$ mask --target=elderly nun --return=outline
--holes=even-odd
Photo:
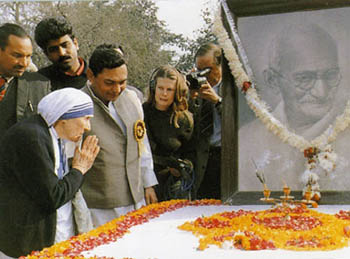
[[[55,91],[44,97],[38,104],[38,114],[16,124],[7,131],[0,143],[0,251],[0,258],[18,257],[29,254],[32,250],[41,250],[45,247],[49,247],[55,243],[69,238],[77,233],[73,216],[74,198],[77,194],[82,199],[79,189],[83,181],[83,176],[91,167],[99,150],[96,136],[87,137],[82,145],[75,149],[71,168],[68,168],[64,148],[64,141],[70,141],[77,142],[81,140],[84,132],[90,130],[90,119],[93,115],[93,103],[88,95],[79,90],[71,88],[64,89]],[[85,207],[79,201],[78,206]]]

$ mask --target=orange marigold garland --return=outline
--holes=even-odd
[[[275,208],[263,211],[259,211],[255,212],[242,210],[229,212],[218,213],[209,217],[199,218],[192,222],[187,222],[180,226],[179,229],[190,231],[195,235],[200,237],[198,250],[205,250],[210,245],[216,245],[220,247],[228,244],[239,249],[248,250],[274,249],[301,250],[333,250],[349,246],[350,240],[350,212],[341,211],[337,214],[333,215],[322,213],[300,206],[293,208]]]
[[[187,206],[219,205],[221,201],[210,199],[207,199],[198,201],[178,200],[174,200],[148,205],[113,220],[101,226],[86,233],[73,237],[66,241],[61,242],[54,245],[49,248],[46,248],[41,251],[34,251],[29,255],[25,257],[23,256],[19,259],[59,258],[64,259],[68,258],[81,259],[85,259],[80,255],[81,252],[91,250],[100,245],[116,241],[127,233],[132,226],[142,224],[149,221],[150,219],[158,217],[164,213],[172,211]],[[110,259],[107,257],[92,257],[95,259]]]
[[[249,211],[245,210],[229,211],[215,214],[209,217],[201,217],[192,222],[186,222],[178,228],[188,231],[200,237],[198,250],[204,250],[210,245],[216,245],[220,247],[228,243],[238,249],[249,250],[274,249],[305,250],[332,250],[349,246],[350,240],[350,211],[340,211],[334,215],[322,213],[300,206],[292,207],[278,207],[263,211]],[[87,233],[72,238],[54,245],[41,251],[35,251],[30,255],[19,259],[59,258],[82,259],[81,252],[90,250],[100,245],[116,241],[129,231],[132,226],[142,224],[165,213],[187,206],[218,205],[222,203],[217,200],[200,200],[195,201],[181,200],[173,200],[149,205],[113,220]],[[108,257],[91,257],[95,259],[108,259]]]

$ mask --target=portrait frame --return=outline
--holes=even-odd
[[[224,57],[223,68],[223,91],[224,99],[222,130],[222,152],[221,187],[222,193],[221,197],[224,202],[237,205],[244,204],[262,204],[259,198],[263,197],[262,187],[252,191],[241,191],[238,180],[240,176],[239,167],[239,138],[238,134],[239,124],[239,115],[238,111],[240,90],[235,86],[235,82],[228,65],[228,61]],[[323,0],[297,1],[271,0],[247,0],[243,1],[237,0],[221,0],[222,20],[224,26],[230,37],[233,44],[237,48],[237,43],[233,36],[235,28],[231,28],[229,19],[233,19],[236,25],[240,18],[276,14],[282,15],[294,12],[310,11],[325,10],[350,6],[349,2],[345,0],[321,1]],[[350,191],[335,191],[321,190],[322,196],[319,204],[350,204]],[[301,191],[292,191],[292,195],[297,199],[301,199],[302,195]],[[272,191],[271,196],[278,197],[284,193],[281,191]]]

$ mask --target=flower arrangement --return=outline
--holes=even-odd
[[[29,255],[25,257],[20,257],[20,259],[58,258],[66,259],[70,258],[79,259],[85,259],[80,254],[84,251],[90,250],[100,245],[116,241],[125,235],[132,226],[142,224],[153,218],[159,217],[163,213],[171,211],[187,206],[219,205],[222,202],[218,200],[205,199],[200,201],[174,200],[148,205],[113,220],[101,226],[86,233],[73,237],[68,240],[55,244],[49,248],[46,248],[41,251],[34,251]],[[106,257],[98,257],[101,259],[109,259]]]
[[[350,211],[340,211],[335,215],[320,213],[302,206],[284,206],[262,211],[252,211],[248,210],[228,211],[215,214],[209,217],[200,217],[192,222],[186,222],[177,228],[188,231],[200,237],[199,250],[204,250],[210,245],[248,250],[272,249],[313,250],[330,250],[348,246],[350,239]],[[165,213],[188,206],[222,205],[220,200],[201,200],[197,201],[179,200],[172,200],[146,206],[115,219],[93,230],[39,251],[34,251],[29,255],[20,259],[58,258],[67,259],[84,259],[81,253],[101,245],[116,241],[124,236],[132,226],[142,224]],[[108,259],[108,257],[92,257],[96,259]]]
[[[245,250],[279,249],[296,250],[334,250],[349,246],[350,236],[350,219],[349,212],[341,211],[337,214],[333,215],[322,213],[309,209],[304,206],[296,206],[292,207],[278,207],[262,211],[251,211],[241,210],[228,212],[218,213],[208,217],[201,217],[192,222],[185,222],[179,229],[192,232],[194,235],[200,237],[198,250],[203,250],[212,245],[224,248],[235,248]]]
[[[337,117],[332,125],[329,126],[321,135],[310,141],[307,140],[303,137],[292,132],[276,118],[271,113],[267,104],[262,100],[260,98],[256,90],[245,71],[231,40],[222,23],[221,8],[219,8],[214,20],[213,31],[217,38],[227,60],[237,87],[244,93],[247,103],[255,114],[257,118],[259,118],[267,128],[284,142],[296,148],[305,154],[307,159],[306,169],[309,170],[319,167],[329,173],[335,169],[337,160],[337,156],[329,144],[334,141],[335,141],[339,133],[345,130],[350,125],[350,101],[347,102],[345,109],[342,114]],[[235,28],[233,28],[233,33],[235,33]]]

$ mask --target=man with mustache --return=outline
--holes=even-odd
[[[72,25],[67,20],[62,17],[57,18],[48,18],[44,19],[36,26],[35,33],[35,39],[38,44],[52,63],[52,65],[40,69],[38,72],[50,79],[52,86],[52,90],[55,90],[67,87],[73,87],[79,89],[85,86],[87,79],[86,71],[88,66],[86,61],[82,58],[78,56],[79,45],[77,39],[74,35]],[[139,99],[143,102],[143,93],[135,86],[128,85],[127,88],[134,91],[137,95]],[[124,55],[124,51],[119,47],[120,52]]]
[[[86,83],[87,79],[86,75],[87,65],[86,61],[82,58],[78,56],[79,47],[77,38],[74,35],[72,25],[67,20],[62,17],[55,18],[46,18],[39,22],[35,29],[35,40],[52,64],[46,67],[39,69],[39,73],[50,79],[52,87],[52,90],[63,89],[61,88],[71,87],[79,89],[83,87]]]
[[[334,122],[336,117],[344,111],[347,93],[339,64],[337,43],[327,31],[317,25],[304,23],[300,25],[288,26],[277,35],[271,47],[270,59],[267,67],[263,72],[265,84],[282,95],[281,101],[272,112],[273,116],[284,124],[290,131],[299,135],[310,141],[321,135]],[[239,185],[242,191],[249,191],[263,189],[255,174],[255,167],[251,159],[264,171],[267,184],[272,190],[281,190],[284,181],[294,190],[302,190],[305,180],[301,181],[301,176],[305,170],[305,164],[306,160],[303,153],[281,140],[266,128],[260,120],[256,120],[244,126],[239,131],[239,172],[244,177],[239,177]],[[349,169],[347,145],[349,136],[345,131],[338,135],[336,142],[332,145],[338,155],[338,161],[336,169],[329,177],[322,171],[317,172],[320,178],[319,183],[322,190],[348,190]]]
[[[49,81],[44,77],[37,73],[31,73],[25,72],[31,62],[31,58],[33,51],[31,38],[18,24],[7,23],[0,26],[0,119],[0,139],[7,129],[18,121],[24,118],[36,113],[38,103],[42,97],[49,93],[51,87]]]

